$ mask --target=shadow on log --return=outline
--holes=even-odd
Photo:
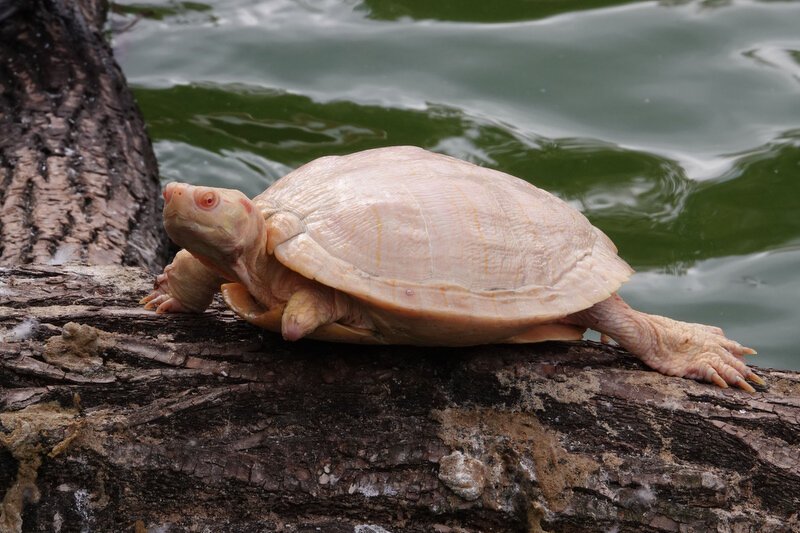
[[[0,127],[0,340],[0,531],[267,531],[383,533],[388,532],[683,531],[798,531],[800,519],[800,374],[762,370],[770,389],[752,395],[658,375],[613,348],[588,343],[477,347],[469,349],[371,348],[304,342],[293,344],[243,323],[218,306],[200,316],[156,316],[135,304],[149,289],[163,250],[155,163],[140,117],[100,31],[104,15],[101,2],[40,1],[0,4]]]

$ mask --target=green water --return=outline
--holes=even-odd
[[[557,194],[580,209],[618,244],[622,256],[639,272],[620,291],[633,306],[649,312],[720,325],[732,337],[759,350],[755,364],[800,370],[800,2],[552,0],[277,0],[271,1],[237,0],[212,3],[160,2],[116,5],[112,28],[115,51],[145,113],[164,179],[236,187],[253,196],[292,168],[319,156],[395,144],[415,144],[515,174]]]

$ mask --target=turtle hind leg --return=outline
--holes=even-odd
[[[680,322],[661,316],[645,314],[631,309],[617,294],[565,319],[570,323],[594,329],[609,336],[650,367],[666,375],[677,376],[711,382],[720,387],[735,386],[749,392],[755,391],[748,381],[761,386],[765,383],[744,362],[744,356],[756,352],[726,337],[719,328],[698,324]]]

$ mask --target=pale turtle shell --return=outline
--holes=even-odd
[[[274,229],[268,236],[268,247],[284,265],[306,277],[342,291],[370,305],[402,315],[487,324],[544,323],[587,308],[611,296],[633,271],[617,254],[616,246],[578,211],[551,194],[510,175],[414,147],[391,147],[317,159],[286,175],[253,200]]]

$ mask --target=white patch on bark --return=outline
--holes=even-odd
[[[455,451],[449,455],[442,457],[439,462],[439,478],[448,488],[467,501],[472,501],[480,498],[486,484],[486,467],[482,462],[459,451]]]
[[[34,318],[30,317],[25,319],[20,323],[8,330],[0,332],[0,341],[5,342],[20,342],[26,340],[31,337],[39,326],[39,322]]]

